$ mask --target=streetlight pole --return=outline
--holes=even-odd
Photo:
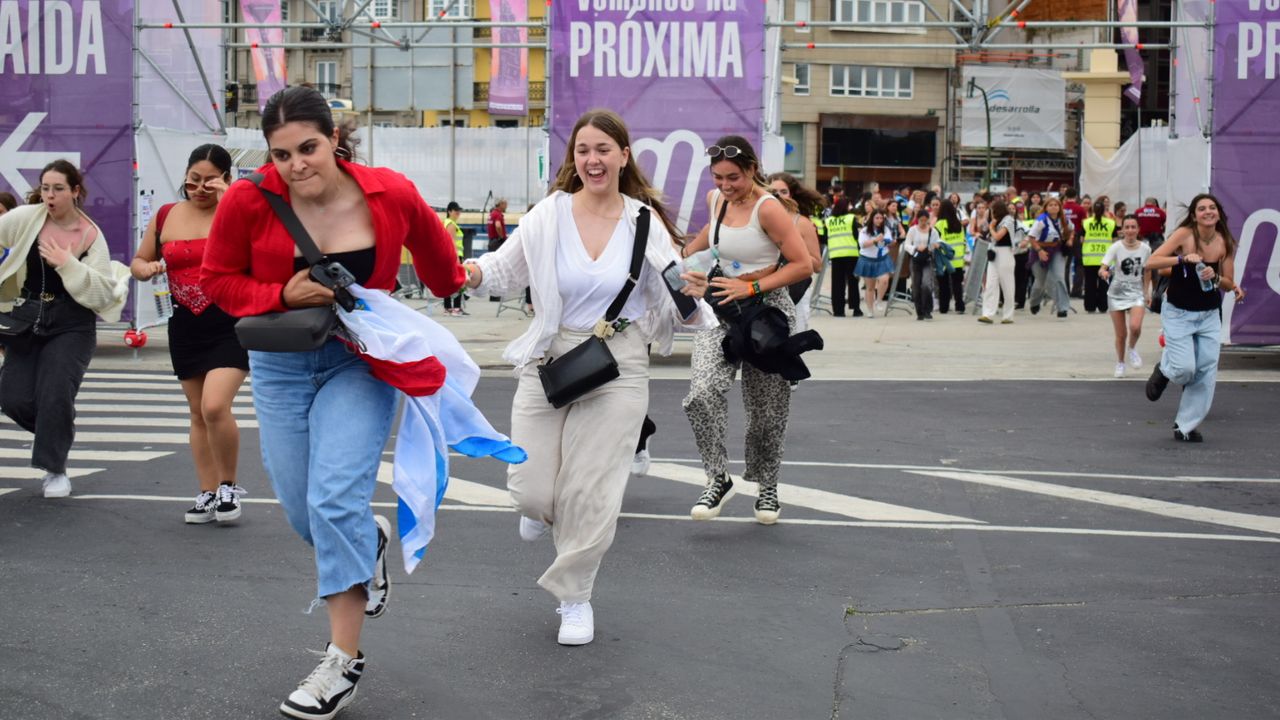
[[[986,181],[988,188],[995,178],[993,168],[992,145],[992,134],[991,117],[987,91],[981,86],[976,83],[976,78],[971,77],[967,89],[967,98],[973,99],[975,89],[981,92],[985,110],[987,142],[986,147]]]

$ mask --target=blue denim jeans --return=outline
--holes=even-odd
[[[1175,421],[1177,429],[1184,433],[1196,429],[1208,414],[1213,398],[1220,352],[1221,318],[1219,310],[1187,311],[1165,302],[1161,312],[1165,343],[1160,370],[1171,382],[1182,385],[1183,389]]]
[[[282,507],[295,532],[314,547],[318,579],[317,597],[323,598],[369,582],[373,578],[378,536],[370,505],[383,450],[387,443],[398,402],[398,391],[372,376],[366,364],[337,340],[331,340],[318,350],[292,353],[250,352],[254,406],[257,414],[263,462]]]

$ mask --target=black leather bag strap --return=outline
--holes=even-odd
[[[644,256],[650,224],[650,210],[646,207],[642,207],[639,212],[634,239],[633,253],[631,259],[629,274],[620,293],[606,311],[605,320],[609,323],[616,321],[620,314],[632,291],[637,284],[643,266]]]
[[[247,178],[256,185],[275,213],[284,225],[309,265],[315,265],[323,260],[323,256],[296,214],[288,203],[279,195],[262,187],[261,183],[264,178],[263,174],[255,173]]]

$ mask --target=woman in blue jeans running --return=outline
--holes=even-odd
[[[1214,195],[1202,192],[1193,199],[1183,220],[1165,242],[1151,256],[1147,267],[1153,270],[1171,269],[1171,277],[1161,315],[1166,344],[1162,357],[1146,384],[1146,395],[1152,402],[1159,399],[1170,381],[1184,386],[1172,432],[1177,441],[1200,442],[1204,439],[1197,428],[1208,414],[1213,398],[1220,348],[1222,291],[1233,291],[1236,303],[1244,299],[1245,292],[1234,282],[1234,258],[1236,243],[1220,204]]]

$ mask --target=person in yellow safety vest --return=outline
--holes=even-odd
[[[960,220],[955,205],[949,200],[943,200],[940,204],[937,221],[934,226],[944,243],[950,246],[954,252],[954,257],[951,262],[953,272],[944,276],[938,276],[938,289],[939,313],[947,314],[953,295],[956,313],[963,313],[965,309],[963,296],[965,259],[967,247],[965,238],[964,225]]]
[[[860,254],[856,236],[857,222],[847,197],[840,197],[833,205],[831,215],[825,220],[828,237],[828,255],[831,267],[831,294],[832,314],[837,317],[845,317],[847,307],[852,310],[855,317],[864,316],[860,306],[859,294],[853,272]]]
[[[452,236],[459,261],[463,260],[465,256],[464,249],[464,234],[458,223],[462,210],[461,206],[455,201],[450,201],[447,205],[443,224],[447,232]],[[465,286],[456,294],[444,299],[445,314],[454,316],[467,315],[463,307]]]
[[[1084,239],[1082,249],[1082,262],[1084,270],[1084,306],[1087,313],[1107,312],[1106,286],[1099,278],[1099,269],[1107,250],[1112,244],[1116,226],[1115,220],[1106,216],[1106,204],[1100,199],[1092,205],[1092,215],[1083,221]]]

